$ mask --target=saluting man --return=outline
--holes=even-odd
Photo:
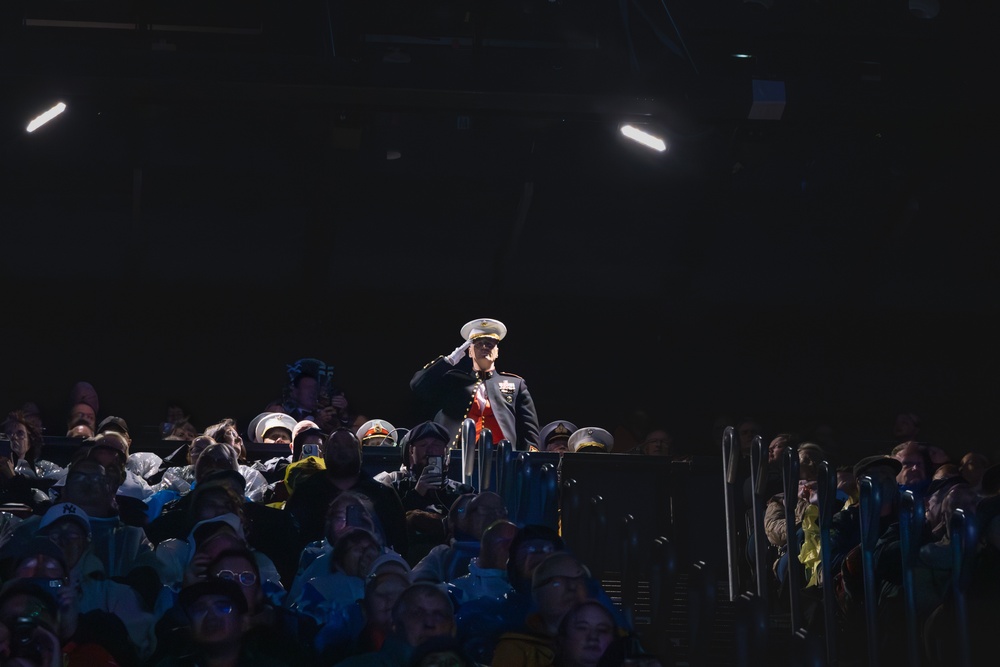
[[[485,318],[468,322],[460,331],[465,342],[448,355],[437,358],[415,374],[410,383],[411,388],[418,397],[440,408],[434,419],[452,434],[454,444],[460,435],[461,424],[467,417],[475,420],[477,439],[484,427],[491,430],[493,442],[497,443],[503,439],[510,441],[516,449],[525,451],[538,446],[539,427],[536,410],[524,379],[516,375],[496,371],[495,363],[499,353],[498,343],[507,333],[507,327],[498,320]]]

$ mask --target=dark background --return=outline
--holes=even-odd
[[[830,424],[846,457],[886,444],[895,413],[912,410],[923,416],[923,436],[958,456],[972,448],[994,455],[996,275],[996,104],[985,64],[997,11],[980,3],[945,2],[933,19],[920,19],[903,3],[657,3],[611,3],[526,1],[518,3],[39,3],[5,7],[0,65],[4,93],[0,161],[4,335],[0,401],[5,410],[31,399],[41,406],[50,433],[60,433],[72,383],[88,380],[99,390],[102,414],[119,414],[139,426],[159,423],[168,401],[180,401],[200,427],[229,414],[245,424],[281,391],[286,365],[304,356],[326,360],[358,411],[405,427],[424,417],[407,390],[413,371],[459,344],[458,328],[473,317],[496,317],[509,326],[498,367],[527,378],[543,424],[556,418],[613,429],[637,406],[674,431],[682,450],[715,453],[712,425],[752,414],[769,434]],[[752,120],[754,79],[783,80],[787,96],[780,120]],[[671,149],[656,156],[619,138],[619,121],[651,122],[665,133]],[[135,22],[136,30],[39,27],[58,18]],[[63,117],[29,136],[23,125],[58,98],[70,105]]]

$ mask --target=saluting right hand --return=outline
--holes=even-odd
[[[467,340],[461,345],[456,348],[446,357],[453,365],[458,363],[466,354],[466,352],[471,345],[471,340]]]

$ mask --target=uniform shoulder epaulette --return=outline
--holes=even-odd
[[[523,381],[525,379],[524,378],[518,375],[511,373],[498,371],[499,376],[500,375],[507,376],[516,378]]]
[[[421,370],[425,370],[426,369],[437,362],[438,361],[444,358],[444,355],[439,355],[439,356],[426,364],[425,365]]]

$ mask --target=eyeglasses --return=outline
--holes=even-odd
[[[233,603],[228,601],[219,600],[211,602],[197,603],[189,610],[189,615],[193,621],[199,621],[205,618],[210,611],[217,615],[223,616],[231,614],[234,609]]]
[[[546,579],[539,583],[538,588],[549,586],[556,588],[577,588],[584,585],[586,581],[586,577],[582,575],[573,576],[555,575]]]
[[[242,585],[247,587],[252,586],[256,583],[257,577],[255,573],[251,571],[236,572],[231,570],[221,570],[216,575],[218,578],[229,581],[235,581]]]
[[[88,536],[81,531],[69,529],[70,530],[50,530],[46,535],[50,541],[57,543],[68,542],[66,543],[81,542],[87,540]]]
[[[526,554],[537,554],[542,553],[547,554],[555,551],[554,545],[550,544],[528,544],[520,547],[519,550]]]

